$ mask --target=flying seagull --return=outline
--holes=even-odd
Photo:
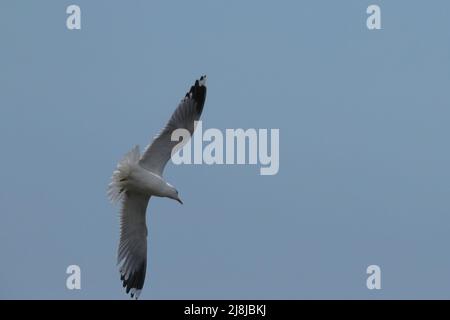
[[[143,287],[146,272],[147,258],[147,239],[146,210],[151,196],[172,198],[182,204],[181,200],[175,187],[165,181],[162,175],[166,164],[170,158],[174,146],[181,147],[178,141],[171,141],[171,135],[174,130],[183,128],[188,130],[192,136],[195,129],[194,122],[199,120],[204,106],[206,95],[206,76],[202,76],[191,88],[179,104],[166,125],[141,156],[138,145],[136,146],[124,156],[113,173],[108,189],[108,195],[113,203],[121,201],[120,220],[120,241],[117,260],[123,284],[127,294],[131,292],[131,297],[138,298]]]

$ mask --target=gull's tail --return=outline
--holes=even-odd
[[[136,146],[128,152],[118,164],[116,169],[113,173],[110,184],[108,186],[108,196],[113,203],[121,200],[125,190],[125,186],[128,178],[130,174],[132,166],[136,165],[140,159],[140,155],[139,146]]]

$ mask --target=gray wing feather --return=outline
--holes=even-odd
[[[146,211],[150,196],[127,191],[122,201],[120,235],[120,242],[118,252],[118,263],[122,281],[127,293],[131,292],[132,298],[135,294],[137,299],[143,286],[145,279],[147,260],[147,240]]]
[[[155,137],[153,141],[146,149],[139,162],[141,166],[152,172],[161,176],[164,170],[166,164],[170,158],[174,147],[179,144],[179,141],[171,141],[171,135],[174,130],[183,128],[188,130],[192,136],[195,129],[194,126],[194,121],[198,121],[201,115],[206,97],[206,86],[204,85],[205,75],[195,82],[195,83],[185,97],[180,103],[167,124],[159,134]],[[181,147],[187,143],[187,139],[178,147]]]

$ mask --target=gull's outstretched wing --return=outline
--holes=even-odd
[[[171,141],[171,135],[174,130],[182,128],[187,129],[190,133],[192,137],[194,130],[194,121],[199,120],[202,112],[206,97],[206,76],[202,76],[199,80],[196,81],[184,98],[180,103],[167,124],[160,133],[146,149],[139,162],[141,166],[152,172],[161,176],[165,166],[171,156],[172,150],[180,141]],[[188,141],[185,139],[184,144]]]
[[[147,261],[147,241],[146,210],[150,196],[127,191],[122,200],[122,207],[120,215],[121,224],[120,237],[120,242],[118,252],[118,263],[120,270],[122,281],[127,293],[131,292],[131,297],[136,296],[137,299],[143,286],[145,278]]]

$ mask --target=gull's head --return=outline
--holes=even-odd
[[[206,75],[204,75],[200,77],[199,84],[201,86],[205,86],[206,84]]]
[[[177,201],[181,204],[183,204],[182,200],[180,199],[178,191],[171,185],[167,183],[168,188],[167,197]]]

